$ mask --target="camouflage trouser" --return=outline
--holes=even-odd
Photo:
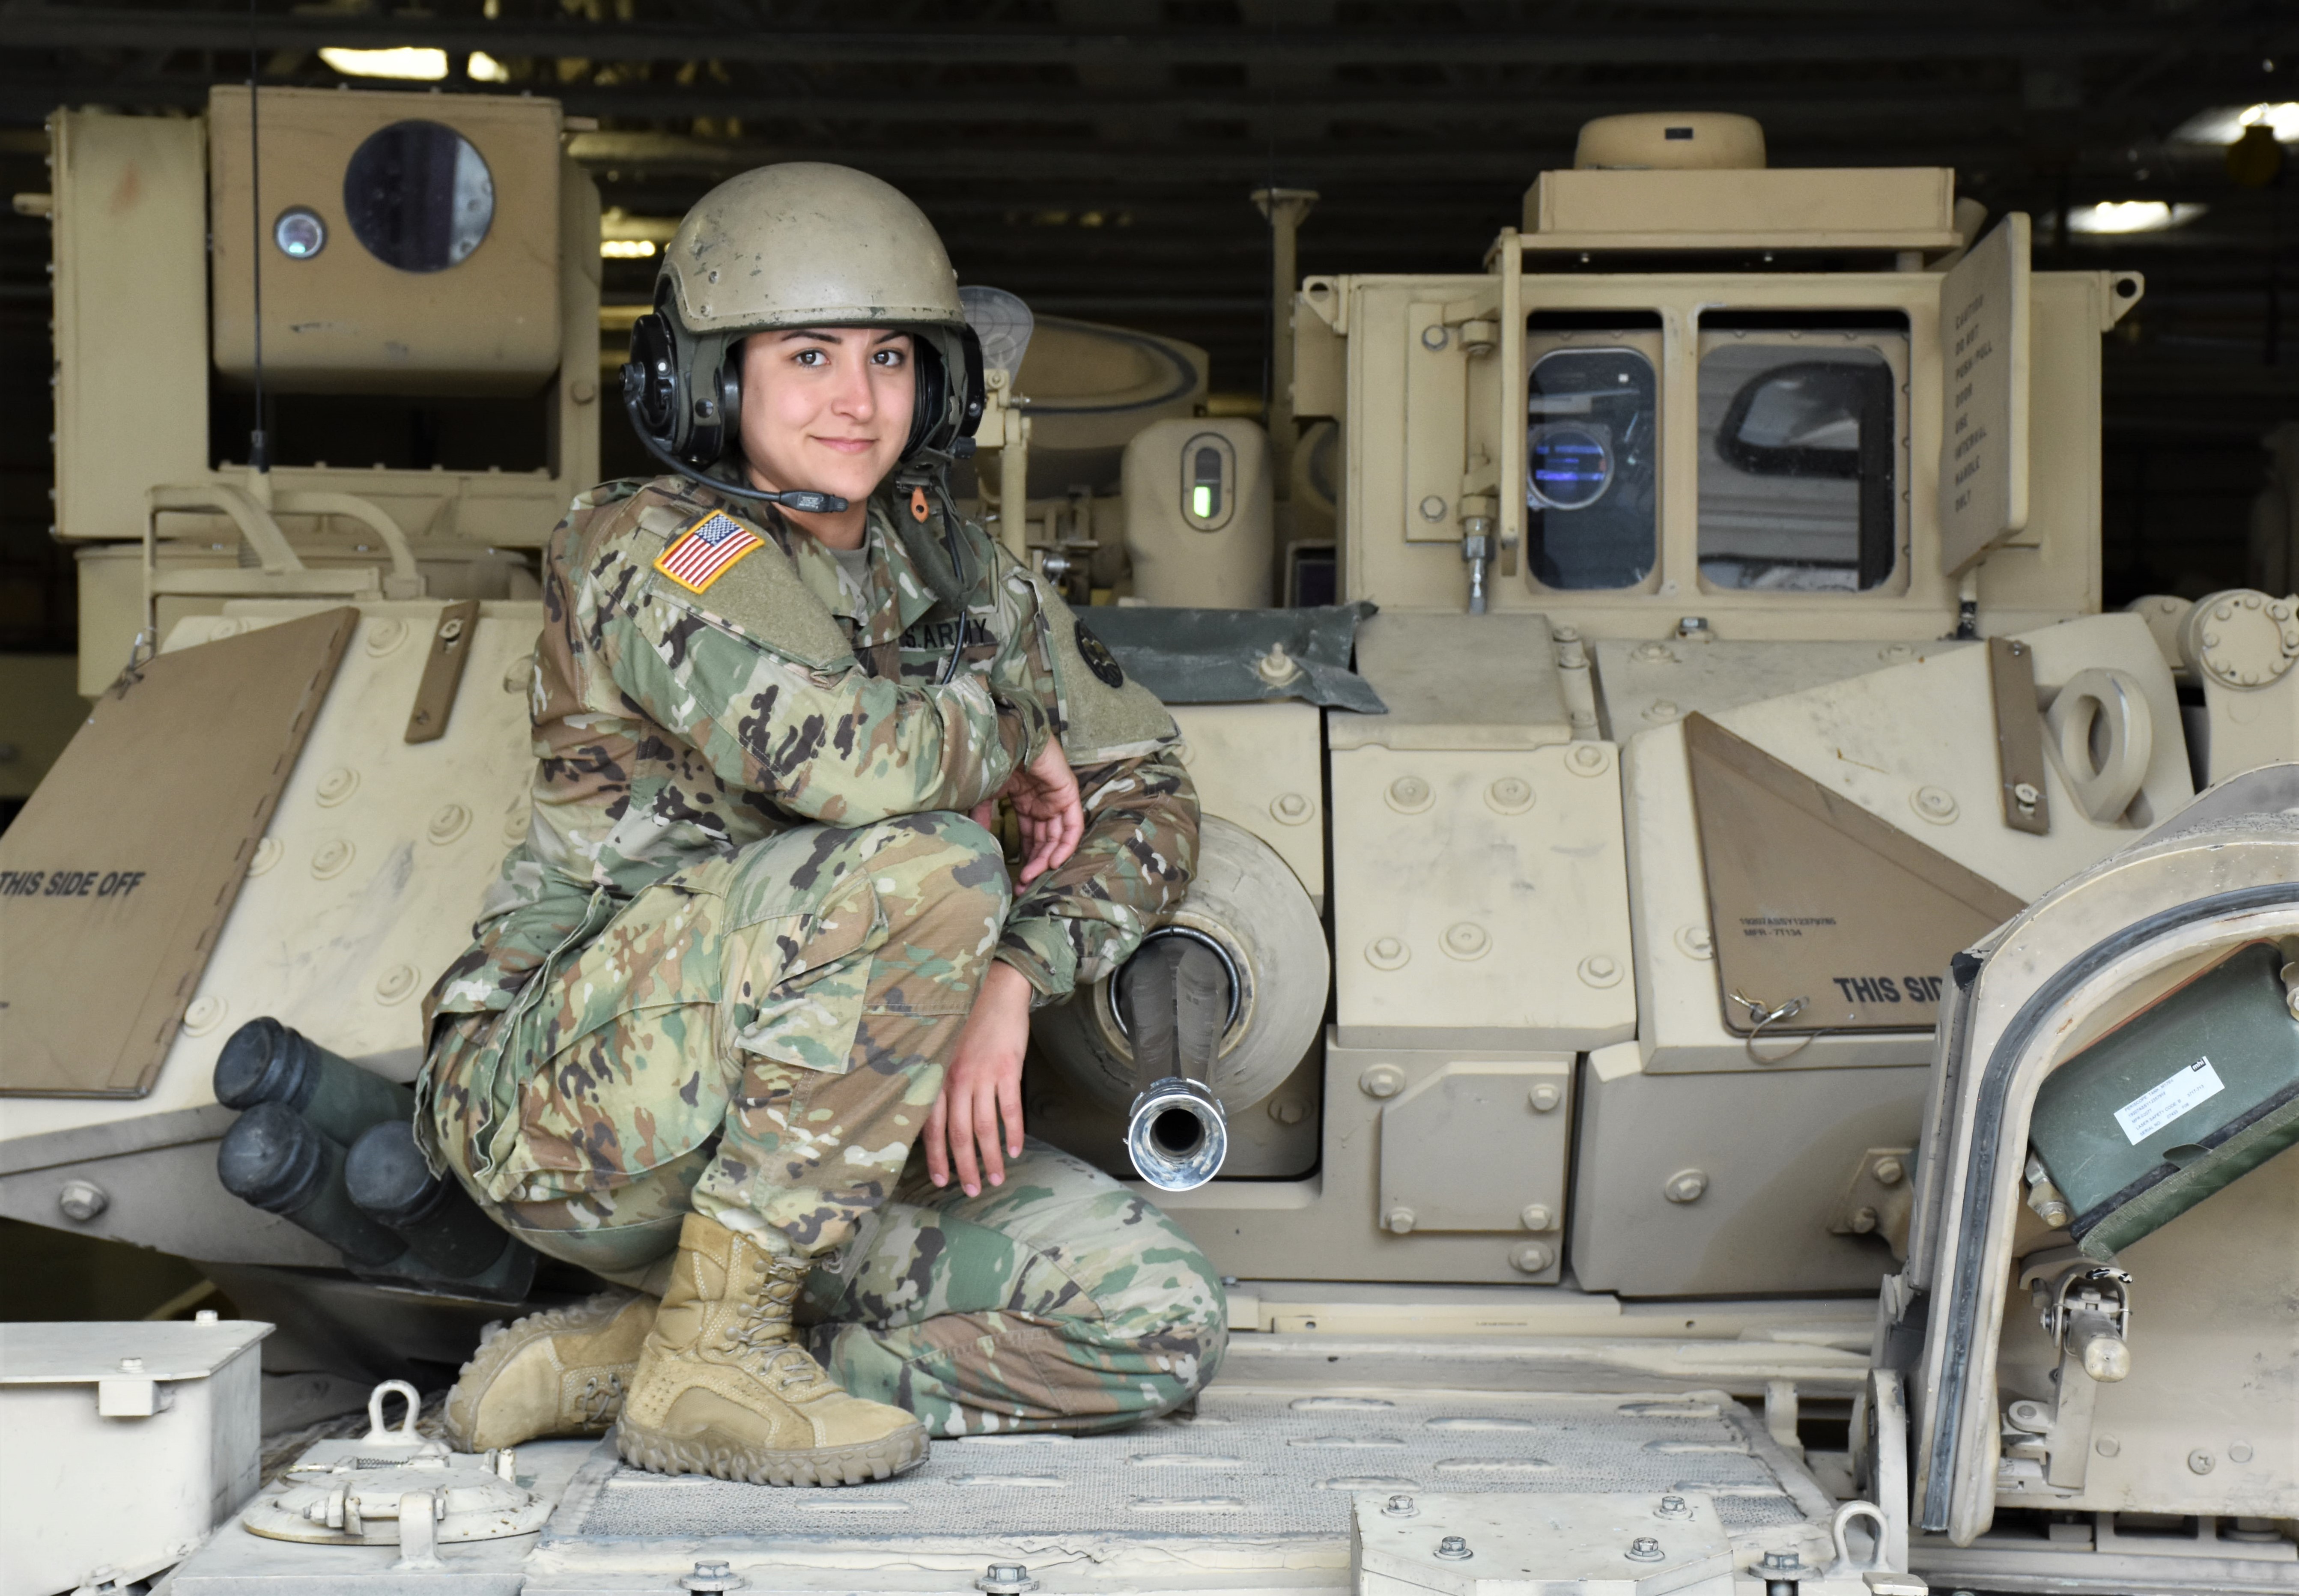
[[[541,1202],[558,1215],[545,1228],[628,1226],[633,1181],[716,1142],[677,1202],[810,1257],[840,1246],[886,1198],[904,1168],[991,960],[1011,896],[1000,845],[968,818],[935,811],[854,828],[804,826],[672,876],[636,894],[589,943],[552,960],[504,1014],[457,1017],[439,1027],[424,1089],[438,1150],[478,1198],[511,1208]],[[676,1234],[676,1214],[652,1214]]]
[[[537,976],[531,1000],[506,1013],[443,1017],[426,1085],[433,1130],[447,1162],[489,1213],[537,1251],[658,1293],[684,1214],[693,1208],[818,1258],[801,1315],[818,1358],[851,1392],[909,1408],[936,1434],[1108,1427],[1174,1408],[1209,1380],[1226,1340],[1226,1307],[1211,1267],[1166,1218],[1098,1172],[1033,1141],[1000,1186],[974,1198],[931,1186],[909,1155],[994,945],[1009,893],[998,845],[969,819],[931,813],[853,829],[807,827],[680,874],[637,895],[592,942]]]

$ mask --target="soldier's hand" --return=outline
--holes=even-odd
[[[1017,969],[1003,961],[993,961],[961,1034],[939,1095],[932,1106],[924,1135],[929,1176],[937,1187],[948,1185],[953,1168],[967,1196],[980,1195],[985,1171],[989,1185],[1002,1185],[1006,1158],[1020,1156],[1023,1135],[1020,1083],[1028,1035],[1032,987]],[[1004,1125],[1004,1147],[1000,1147],[1000,1121]]]
[[[1082,802],[1077,784],[1058,742],[1050,738],[1038,757],[1028,765],[1016,770],[1005,792],[1015,809],[1022,837],[1024,856],[1019,879],[1024,885],[1067,860],[1075,852],[1083,831]]]

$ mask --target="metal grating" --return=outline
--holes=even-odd
[[[709,1536],[825,1544],[895,1537],[912,1547],[1082,1534],[1150,1539],[1347,1542],[1352,1493],[1384,1491],[1589,1492],[1701,1491],[1714,1495],[1724,1526],[1734,1533],[1799,1522],[1803,1517],[1725,1404],[1700,1398],[1493,1393],[1305,1396],[1214,1390],[1202,1396],[1195,1418],[1166,1418],[1100,1437],[1026,1434],[939,1441],[921,1467],[886,1484],[834,1489],[773,1488],[605,1466],[570,1492],[544,1535],[556,1542]]]

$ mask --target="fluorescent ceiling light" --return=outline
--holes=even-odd
[[[510,79],[509,69],[502,62],[485,52],[476,51],[469,54],[467,63],[468,77],[475,80],[494,83],[507,83]]]
[[[602,240],[600,253],[603,259],[651,259],[656,253],[657,246],[652,241],[645,239],[618,239],[610,238]]]
[[[328,46],[318,51],[323,62],[344,76],[434,81],[444,79],[449,71],[446,53],[437,48],[409,47],[359,49]]]
[[[2278,142],[2299,143],[2299,102],[2259,103],[2246,107],[2221,107],[2202,112],[2178,129],[2171,137],[2175,141],[2227,145],[2234,144],[2246,128],[2262,123],[2270,127]]]
[[[2208,207],[2199,204],[2173,204],[2157,201],[2128,201],[2104,203],[2074,208],[2069,213],[2069,231],[2082,235],[2119,235],[2164,231],[2186,225],[2204,214]]]

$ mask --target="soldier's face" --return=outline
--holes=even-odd
[[[745,340],[743,353],[742,445],[754,482],[773,490],[812,489],[836,494],[859,505],[896,465],[911,423],[916,379],[911,337],[883,328],[826,328],[756,334]]]

